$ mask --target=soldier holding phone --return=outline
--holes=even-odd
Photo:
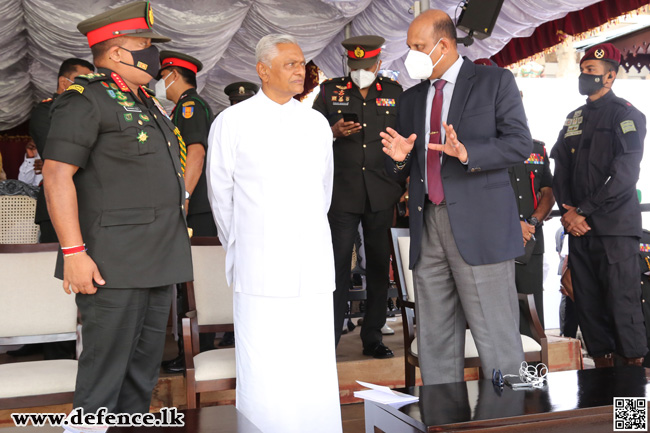
[[[345,77],[334,78],[321,84],[320,93],[312,106],[327,118],[331,126],[334,138],[334,180],[332,204],[328,215],[332,234],[336,272],[336,290],[334,295],[335,335],[337,344],[341,336],[351,282],[350,271],[353,244],[361,222],[365,241],[367,296],[366,310],[361,333],[364,354],[378,358],[388,358],[393,356],[392,351],[382,343],[381,328],[385,325],[387,292],[389,281],[389,229],[392,223],[395,205],[399,200],[402,190],[398,182],[389,178],[385,171],[380,132],[395,125],[398,97],[402,92],[402,87],[394,80],[378,76],[381,65],[380,54],[384,39],[378,36],[357,36],[341,42],[346,50],[351,73]]]

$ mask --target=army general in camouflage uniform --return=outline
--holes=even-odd
[[[172,284],[192,280],[191,253],[184,208],[185,185],[179,157],[180,135],[156,100],[142,87],[157,75],[160,66],[158,50],[150,43],[170,40],[152,32],[153,15],[148,2],[135,2],[106,12],[80,23],[77,28],[88,38],[98,73],[79,77],[53,104],[51,129],[48,136],[43,173],[49,211],[62,248],[57,264],[56,276],[63,279],[64,290],[75,293],[82,320],[83,351],[79,360],[74,407],[93,412],[103,406],[110,412],[148,413],[153,388],[157,382],[171,300]]]

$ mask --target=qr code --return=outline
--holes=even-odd
[[[615,397],[614,400],[614,409],[613,431],[647,431],[647,403],[645,398]]]

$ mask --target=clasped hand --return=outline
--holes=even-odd
[[[561,217],[561,223],[565,229],[565,233],[568,233],[574,236],[581,236],[587,233],[592,228],[586,223],[586,219],[584,216],[578,215],[576,211],[576,207],[562,204],[563,208],[568,211]]]

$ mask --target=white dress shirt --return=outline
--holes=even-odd
[[[445,143],[445,131],[442,126],[442,122],[446,122],[455,85],[463,60],[462,56],[458,55],[458,59],[447,69],[440,79],[447,81],[447,84],[442,88],[443,96],[440,130],[441,134],[441,143]],[[432,105],[436,90],[433,85],[438,79],[429,80],[430,84],[426,101],[426,111],[424,136],[425,156],[425,161],[428,150],[429,137],[431,130],[430,122]],[[425,193],[428,194],[428,182],[425,182]],[[425,180],[427,175],[427,164],[425,163]],[[442,152],[440,156],[442,158]]]
[[[28,158],[25,154],[24,161],[19,168],[18,180],[33,186],[38,187],[40,184],[43,178],[42,174],[36,174],[34,170],[35,159],[36,160],[41,158],[36,152],[36,156],[32,158]]]
[[[293,99],[282,105],[272,101],[261,90],[254,97],[228,108],[220,114],[212,125],[208,141],[207,179],[210,203],[222,243],[226,249],[226,267],[228,282],[233,285],[235,291],[253,295],[288,297],[306,293],[321,293],[334,291],[334,269],[331,236],[327,215],[331,203],[333,177],[332,132],[326,119],[319,113]]]

